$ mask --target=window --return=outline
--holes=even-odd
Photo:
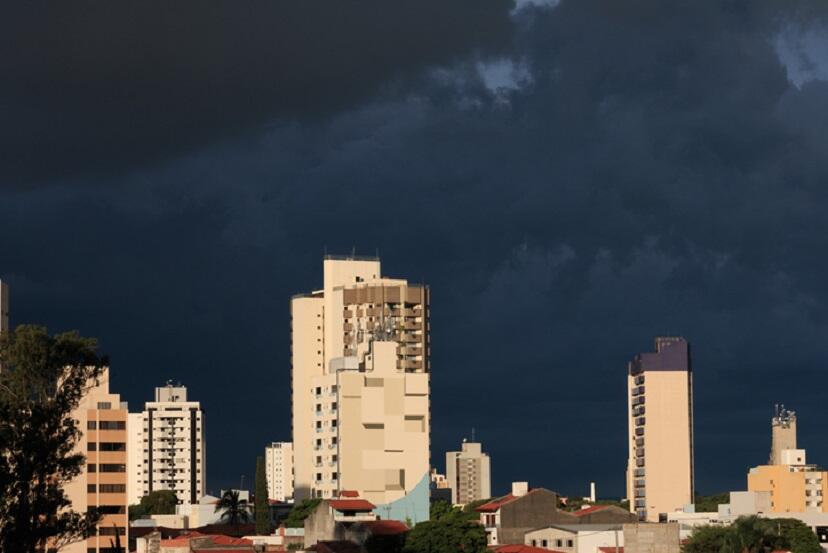
[[[100,493],[126,493],[126,484],[100,484]]]
[[[544,539],[545,540],[541,540],[541,547],[546,548],[548,547],[548,540]]]
[[[98,513],[103,514],[125,514],[126,510],[125,506],[121,505],[101,505],[94,508]]]
[[[101,472],[126,472],[126,464],[100,464]]]
[[[103,526],[98,529],[98,534],[102,536],[113,536],[117,534],[121,536],[125,535],[125,528],[123,527],[111,526],[107,527]]]
[[[87,430],[96,430],[97,428],[97,421],[91,420],[87,422]]]
[[[563,547],[563,540],[561,539],[556,539],[555,542],[555,546],[558,547]]]
[[[97,471],[97,465],[93,463],[89,463],[91,464],[87,464],[87,472],[92,473],[98,472]]]
[[[126,430],[126,421],[100,421],[99,426],[99,430]]]
[[[111,403],[109,402],[98,402],[97,405],[97,409],[100,410],[107,410],[111,409]]]
[[[121,452],[126,451],[126,443],[120,442],[101,442],[99,451],[116,451]]]
[[[574,540],[569,539],[567,540],[566,541],[566,547],[571,548],[574,546]]]
[[[96,485],[94,484],[88,484],[87,487],[87,493],[95,493],[96,491]]]
[[[97,443],[95,442],[88,442],[87,445],[87,451],[96,451],[97,449]]]

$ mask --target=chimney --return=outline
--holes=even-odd
[[[526,495],[528,492],[528,482],[512,482],[512,495],[515,497],[520,497]]]
[[[596,500],[596,486],[595,482],[590,482],[590,502],[595,504]]]

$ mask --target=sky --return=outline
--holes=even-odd
[[[568,494],[586,494],[592,480],[603,498],[623,496],[626,458],[626,364],[636,353],[652,349],[654,335],[683,335],[692,344],[695,391],[696,485],[700,493],[745,489],[747,468],[767,461],[773,405],[780,402],[799,413],[799,446],[807,448],[809,461],[828,465],[824,388],[828,355],[828,4],[820,0],[625,0],[458,0],[342,1],[202,0],[123,2],[81,0],[57,5],[41,1],[13,4],[0,22],[0,277],[12,287],[12,324],[35,323],[96,337],[111,360],[112,387],[137,411],[168,378],[182,382],[207,411],[208,491],[250,481],[266,442],[290,440],[289,298],[321,286],[323,252],[381,255],[384,274],[429,284],[432,292],[432,464],[443,470],[445,453],[474,431],[492,457],[493,492],[503,494],[514,479]]]

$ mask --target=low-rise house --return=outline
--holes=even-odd
[[[524,544],[525,534],[531,530],[555,524],[578,524],[578,516],[558,509],[558,494],[544,488],[529,489],[527,482],[515,482],[512,486],[512,493],[495,499],[477,507],[476,511],[480,514],[480,522],[484,526],[487,537],[487,545],[492,546],[511,544]]]
[[[577,510],[572,512],[578,519],[579,524],[620,524],[638,522],[637,516],[626,509],[613,505],[594,505]]]
[[[620,547],[624,545],[622,524],[572,524],[570,525],[552,525],[527,532],[525,538],[525,544],[541,548],[546,551],[558,551],[564,553],[600,553],[600,547]]]
[[[316,508],[304,521],[304,547],[308,548],[322,541],[335,541],[344,539],[345,525],[340,523],[350,523],[376,521],[377,517],[374,513],[375,506],[367,500],[357,498],[323,499]]]

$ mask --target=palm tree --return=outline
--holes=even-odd
[[[236,534],[239,534],[238,528],[240,523],[247,523],[251,519],[249,508],[248,500],[239,498],[239,491],[227,490],[216,504],[215,512],[222,512],[221,519],[225,520],[236,528]]]

